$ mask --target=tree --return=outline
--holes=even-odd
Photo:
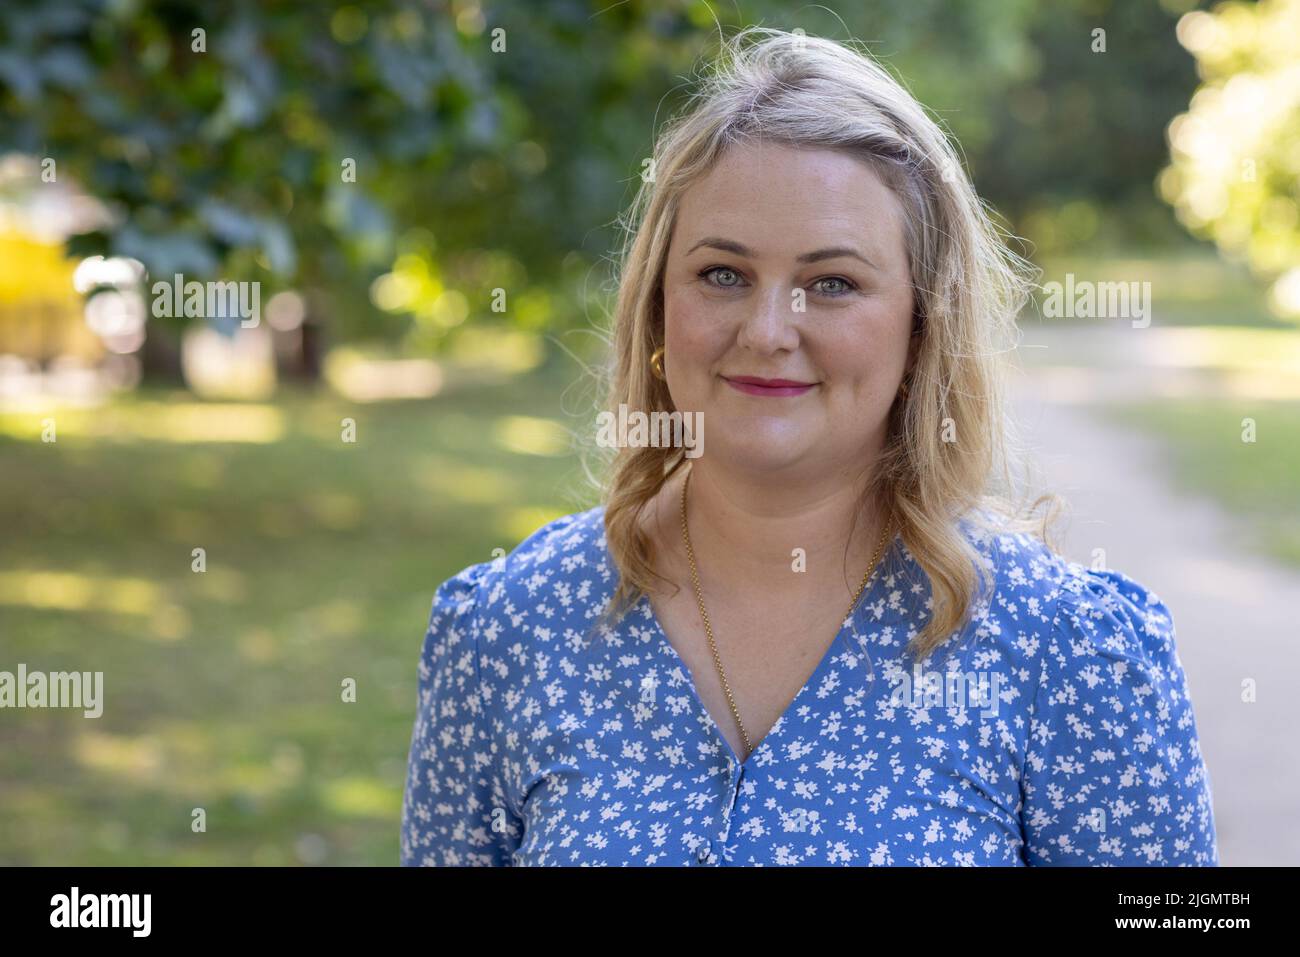
[[[151,277],[263,281],[267,295],[287,286],[309,290],[316,305],[344,299],[392,257],[393,227],[389,210],[399,181],[447,158],[461,142],[481,139],[496,98],[472,57],[461,54],[455,27],[420,4],[395,2],[320,10],[248,3],[182,2],[146,5],[50,0],[35,6],[6,5],[0,9],[0,147],[50,159],[58,177],[73,177],[117,213],[110,226],[72,239],[72,252],[132,257],[144,263]],[[376,320],[383,315],[372,310],[352,321]]]
[[[1178,39],[1195,55],[1203,81],[1191,99],[1189,110],[1171,121],[1168,131],[1172,161],[1159,178],[1160,193],[1174,206],[1178,217],[1195,235],[1212,239],[1229,258],[1246,261],[1256,273],[1275,280],[1272,303],[1280,314],[1300,318],[1300,0],[1261,0],[1260,4],[1228,3],[1186,14],[1178,24]]]
[[[1086,27],[1103,23],[1131,54],[1092,77],[1115,75],[1116,89],[1167,92],[1178,80],[1166,49],[1148,46],[1170,19],[1162,10],[1139,14],[1105,0],[1065,0],[1046,12],[1028,0],[886,0],[842,9],[761,0],[732,5],[690,0],[563,0],[441,5],[412,0],[288,5],[200,0],[128,5],[100,0],[46,0],[38,5],[0,5],[0,147],[56,160],[60,176],[73,176],[117,214],[110,225],[74,240],[73,253],[133,256],[155,277],[263,281],[263,303],[282,288],[298,289],[335,339],[401,338],[415,351],[435,350],[469,326],[559,330],[589,325],[607,256],[619,246],[619,215],[631,199],[658,124],[683,103],[698,69],[715,50],[718,34],[752,22],[863,43],[898,73],[961,141],[982,192],[999,208],[1032,209],[1034,196],[1055,197],[1088,170],[1096,183],[1148,182],[1155,169],[1118,149],[1086,156],[1077,144],[1104,142],[1113,126],[1105,109],[1082,110],[1067,123],[1070,145],[1053,149],[1054,137],[1009,123],[1006,104],[1061,76],[1062,56],[1090,57]],[[1140,100],[1125,111],[1121,135],[1158,131],[1165,115]]]

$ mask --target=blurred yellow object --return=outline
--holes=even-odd
[[[0,231],[0,354],[12,354],[44,362],[61,355],[73,355],[90,362],[98,361],[105,353],[101,340],[84,322],[84,300],[74,287],[72,278],[77,264],[65,256],[61,244],[44,242],[11,230]]]
[[[428,398],[438,394],[443,388],[444,380],[442,367],[432,359],[400,359],[371,356],[351,347],[338,347],[327,354],[324,363],[324,378],[339,394],[358,402],[384,401],[398,399]]]
[[[270,398],[275,392],[277,380],[272,335],[266,327],[236,328],[234,336],[226,336],[204,323],[197,323],[183,331],[181,348],[182,367],[186,383],[198,396],[214,399],[237,399],[254,400]]]
[[[506,450],[520,454],[544,456],[563,456],[571,449],[571,435],[558,423],[551,420],[525,416],[506,416],[497,420],[494,427],[494,437],[498,445]]]

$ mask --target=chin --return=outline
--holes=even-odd
[[[794,466],[806,459],[809,444],[807,436],[794,428],[769,429],[756,430],[745,434],[733,434],[724,439],[716,437],[706,439],[706,455],[710,454],[738,469],[755,472],[775,472]]]

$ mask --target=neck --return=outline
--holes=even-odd
[[[741,589],[814,590],[837,588],[842,583],[855,592],[878,546],[885,525],[873,502],[859,515],[867,479],[865,472],[830,473],[812,480],[756,479],[752,473],[738,473],[701,460],[692,463],[687,508],[690,536],[697,561],[716,585]],[[684,470],[670,485],[672,522],[680,546],[681,532],[681,484],[686,478]],[[794,575],[795,549],[801,549],[807,574]]]

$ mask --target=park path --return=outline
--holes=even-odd
[[[1300,625],[1300,574],[1247,547],[1243,527],[1228,510],[1208,498],[1176,490],[1172,463],[1159,440],[1101,419],[1096,403],[1170,390],[1170,375],[1136,358],[1123,331],[1108,329],[1060,334],[1033,327],[1024,333],[1012,404],[1024,437],[1035,452],[1042,486],[1062,493],[1074,506],[1063,528],[1062,547],[1069,558],[1089,565],[1094,548],[1104,548],[1106,566],[1120,570],[1157,593],[1173,614],[1179,654],[1188,676],[1201,744],[1209,768],[1222,865],[1300,865]],[[1249,678],[1256,682],[1257,701],[1242,702],[1242,682]],[[1094,368],[1072,365],[1071,359],[1091,350]],[[1115,362],[1103,359],[1113,349]]]

